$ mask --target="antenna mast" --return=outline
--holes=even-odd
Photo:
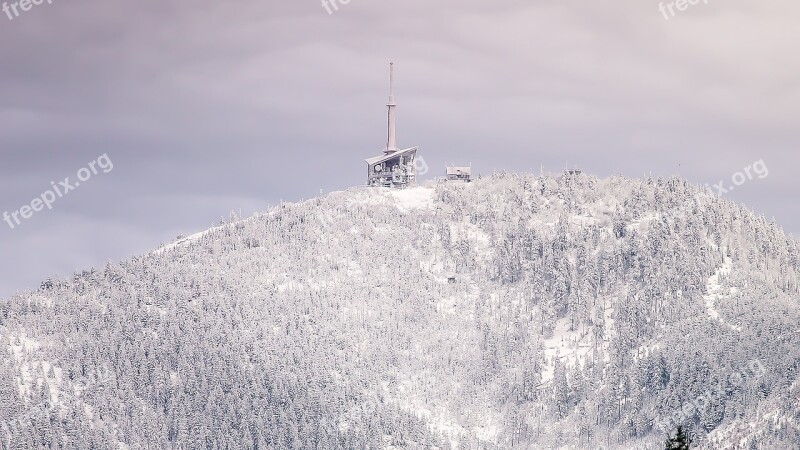
[[[387,147],[384,153],[388,154],[396,152],[398,149],[396,143],[396,121],[395,112],[396,104],[394,100],[393,89],[393,63],[390,61],[390,85],[389,100],[387,104],[388,110],[388,126]]]

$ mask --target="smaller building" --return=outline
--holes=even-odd
[[[459,181],[470,182],[472,178],[472,172],[471,167],[446,166],[446,179],[449,181]]]

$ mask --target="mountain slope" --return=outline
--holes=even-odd
[[[444,184],[401,191],[354,189],[295,204],[286,204],[247,220],[233,220],[145,255],[61,280],[47,280],[39,290],[0,303],[0,388],[6,445],[15,448],[50,446],[233,448],[391,448],[443,447],[486,448],[657,448],[677,423],[688,425],[703,448],[765,448],[798,445],[797,371],[800,364],[800,318],[797,277],[800,261],[797,241],[749,211],[678,180],[638,180],[496,174],[469,184]]]

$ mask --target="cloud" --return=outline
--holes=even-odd
[[[800,116],[799,59],[791,57],[800,42],[796,26],[800,5],[781,2],[710,1],[665,21],[656,2],[593,3],[570,1],[463,1],[458,4],[417,0],[380,2],[353,0],[330,16],[316,0],[290,2],[182,0],[129,2],[73,0],[35,8],[18,19],[0,23],[0,208],[13,211],[46,188],[51,180],[65,177],[106,151],[115,161],[115,172],[88,185],[29,228],[0,233],[2,249],[31,253],[18,261],[0,263],[0,270],[13,274],[0,281],[0,294],[35,285],[47,270],[79,269],[155,247],[178,228],[204,229],[223,212],[300,198],[363,183],[362,159],[379,151],[385,138],[386,64],[396,61],[399,144],[419,145],[435,176],[445,161],[471,163],[477,171],[559,169],[566,161],[598,174],[680,174],[698,183],[715,182],[762,158],[770,166],[770,176],[731,193],[792,230],[800,231],[800,210],[792,200],[799,192],[792,168],[799,164],[796,118]],[[131,240],[98,239],[94,231],[105,227],[134,236]]]

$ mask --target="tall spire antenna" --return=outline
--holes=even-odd
[[[388,154],[396,152],[398,149],[396,143],[396,121],[395,112],[396,104],[394,100],[394,92],[393,88],[394,84],[393,69],[393,63],[390,61],[390,85],[389,100],[387,104],[388,110],[388,126],[387,147],[384,153]]]
[[[390,62],[390,86],[389,103],[392,104],[394,103],[393,88],[394,83],[393,72],[393,63]]]

